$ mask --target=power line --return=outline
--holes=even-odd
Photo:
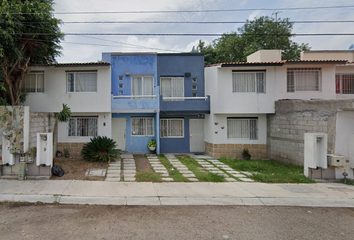
[[[326,9],[335,9],[350,8],[354,8],[354,5],[350,5],[346,6],[329,6],[307,7],[299,7],[277,8],[256,8],[224,9],[220,9],[198,10],[158,10],[136,11],[122,11],[100,12],[54,12],[54,14],[67,15],[74,14],[72,15],[81,14],[142,14],[165,13],[201,13],[205,12],[206,13],[227,12],[231,12],[254,11],[280,11],[303,10]],[[0,13],[1,14],[7,14],[16,15],[21,14],[19,15],[26,14],[30,15],[37,14],[42,14],[40,13]]]
[[[244,21],[68,21],[64,21],[63,24],[245,24],[250,22]],[[297,21],[289,21],[290,23],[299,24],[323,23],[353,23],[354,21],[354,20],[301,20]],[[48,23],[52,23],[48,21],[42,21],[40,22],[19,22],[19,24],[30,24],[37,23],[35,24]],[[268,22],[266,23],[272,24],[276,24],[276,22]],[[0,23],[4,23],[5,22],[0,22]]]
[[[187,36],[185,37],[192,36],[205,36],[216,37],[221,36],[225,34],[230,34],[228,33],[64,33],[65,35],[70,36]],[[278,36],[285,36],[289,37],[300,36],[353,36],[354,34],[354,33],[294,33],[292,34],[278,34]],[[34,35],[41,36],[52,35],[56,33],[15,33],[10,35]],[[272,36],[275,34],[247,34],[243,33],[243,34],[232,33],[232,34],[250,36]]]

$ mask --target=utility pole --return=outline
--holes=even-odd
[[[275,14],[276,25],[275,32],[274,45],[274,49],[277,49],[278,31],[278,19],[277,17],[278,13],[281,13],[281,11],[277,11],[272,14]]]

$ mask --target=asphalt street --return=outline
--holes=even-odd
[[[36,239],[40,240],[61,239],[165,239],[260,239],[264,240],[271,239],[353,239],[354,208],[329,208],[295,207],[238,206],[109,206],[87,205],[69,205],[34,203],[1,203],[0,208],[0,239],[4,240],[11,239]]]

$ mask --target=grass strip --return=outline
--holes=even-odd
[[[251,178],[255,180],[260,182],[271,183],[314,183],[316,182],[304,176],[303,171],[303,167],[297,166],[291,164],[285,163],[279,163],[274,160],[243,160],[228,158],[221,158],[220,161],[237,171],[246,171],[252,173]]]
[[[160,161],[164,166],[167,170],[170,176],[171,177],[172,177],[175,182],[189,182],[189,180],[182,175],[171,163],[165,156],[166,155],[160,154],[162,155],[158,155],[158,157]]]
[[[177,157],[181,162],[183,164],[191,171],[195,174],[196,178],[197,178],[202,182],[224,182],[226,181],[224,177],[224,176],[213,173],[208,171],[204,168],[194,159],[186,155],[182,155],[184,156],[179,156]]]
[[[136,174],[136,178],[137,182],[162,182],[162,180],[161,175],[153,171],[150,172],[146,171],[141,171],[137,170],[139,171]]]

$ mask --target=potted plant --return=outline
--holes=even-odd
[[[153,139],[149,141],[147,145],[147,147],[148,147],[151,152],[152,150],[152,152],[156,150],[156,148],[157,144],[155,139]]]
[[[60,158],[61,156],[62,158],[62,152],[58,150],[56,152],[56,157]]]
[[[251,158],[251,156],[248,149],[246,148],[244,149],[243,150],[242,155],[244,160],[250,160]]]
[[[63,152],[64,150],[64,154],[65,158],[69,158],[70,156],[69,150],[66,148],[64,148]]]

